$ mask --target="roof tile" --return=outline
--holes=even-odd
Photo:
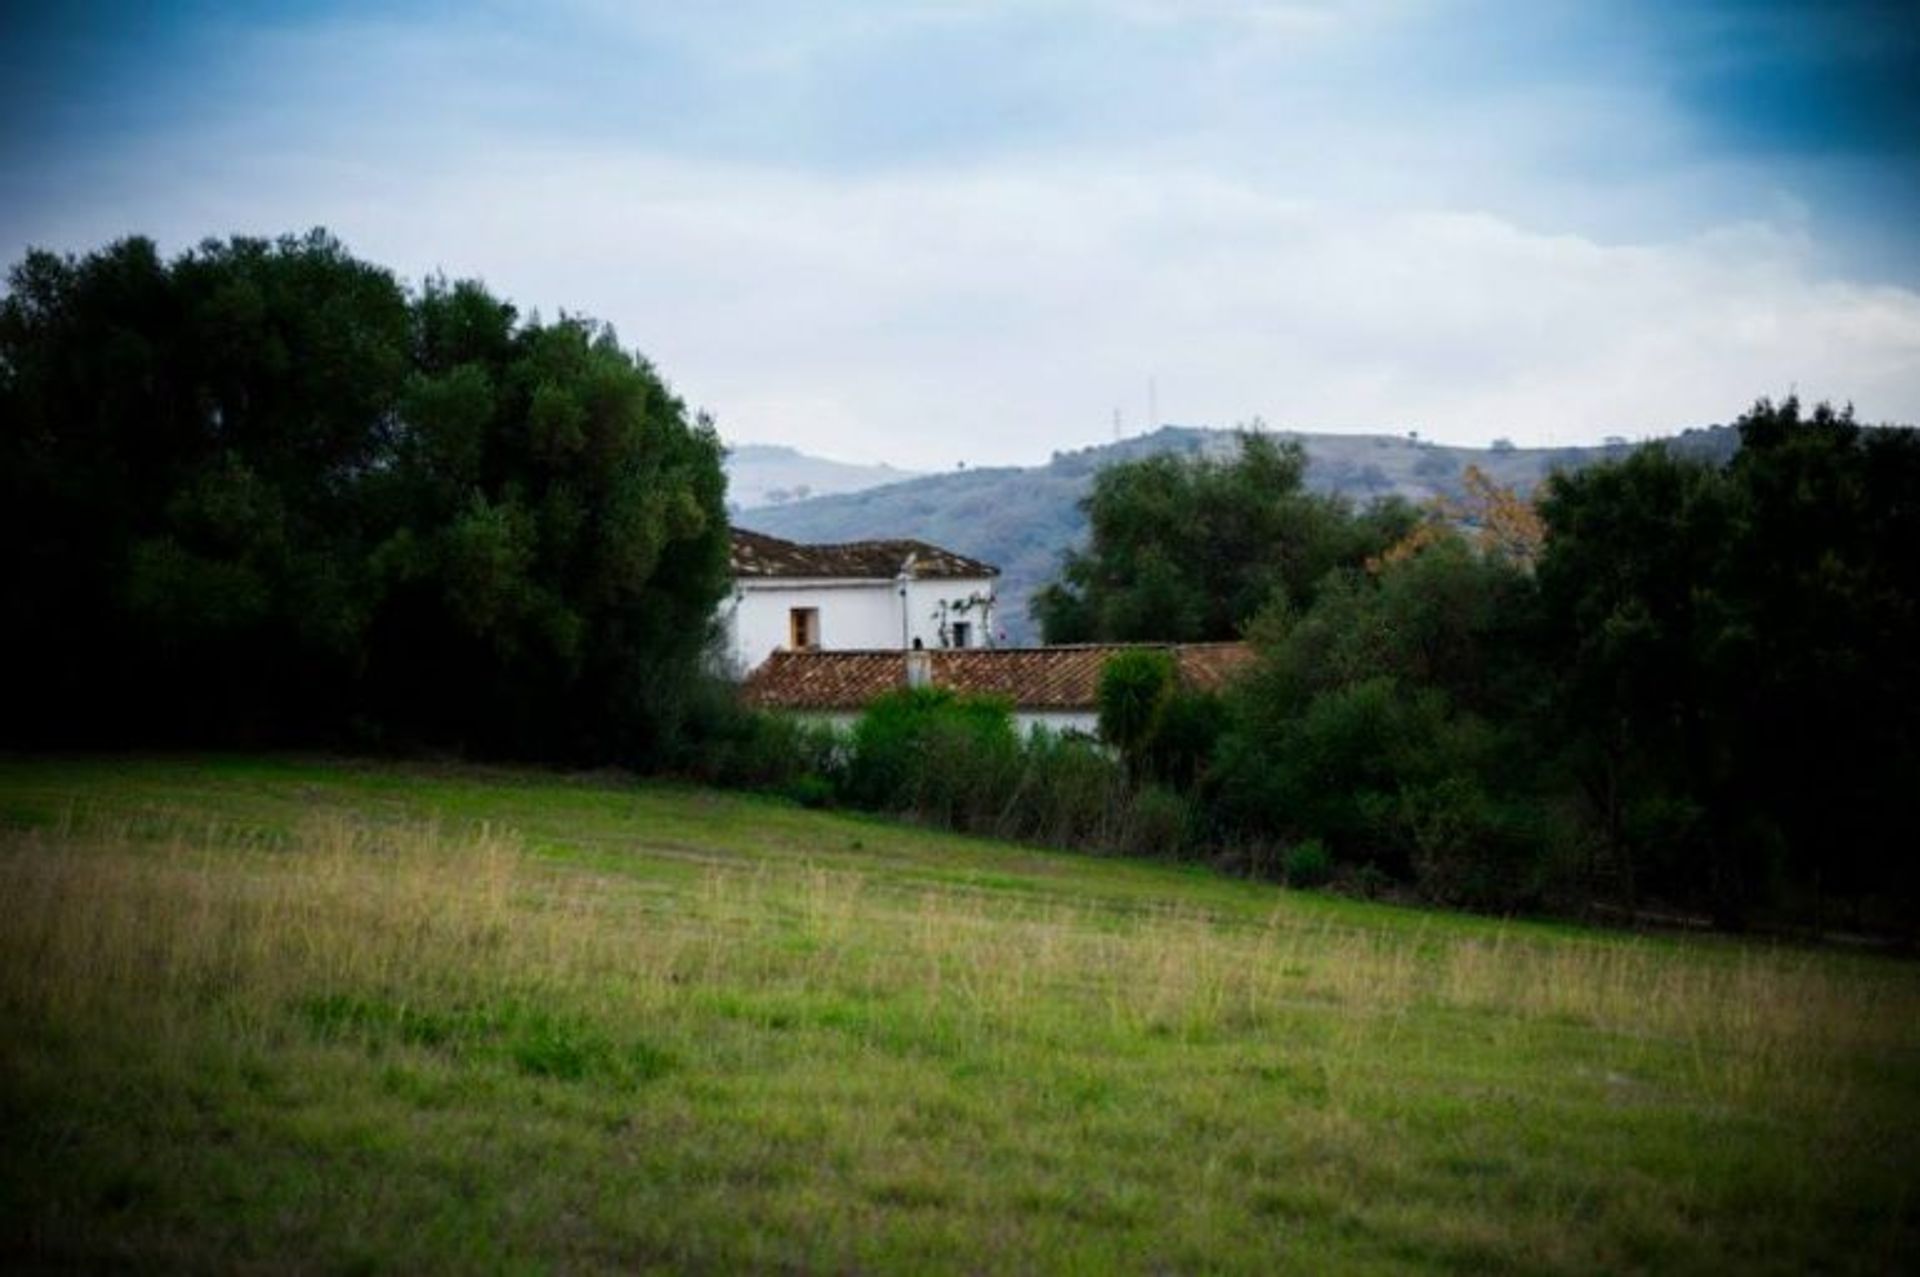
[[[731,543],[731,570],[735,577],[895,579],[904,574],[916,579],[957,579],[998,576],[999,568],[915,539],[874,540],[839,544],[801,544],[741,528],[733,528]]]
[[[1002,696],[1022,710],[1092,711],[1096,706],[1100,671],[1109,657],[1132,648],[1156,648],[1173,653],[1182,685],[1193,690],[1216,691],[1251,665],[1255,652],[1245,643],[1207,644],[1101,644],[999,649],[939,649],[927,651],[932,685],[963,693]],[[907,685],[907,653],[899,650],[821,651],[776,651],[744,680],[741,693],[748,704],[767,709],[858,710],[883,693]]]

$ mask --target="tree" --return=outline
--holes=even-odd
[[[76,259],[35,252],[13,269],[0,316],[0,530],[6,544],[4,659],[15,684],[6,730],[15,741],[330,740],[356,733],[524,754],[642,760],[671,733],[726,577],[719,442],[609,330],[579,318],[528,324],[477,284],[429,280],[416,295],[321,231],[298,237],[209,241],[168,264],[140,238]]]
[[[1329,568],[1361,562],[1403,535],[1414,519],[1405,503],[1383,502],[1358,516],[1341,500],[1304,491],[1305,454],[1298,444],[1244,432],[1232,460],[1160,454],[1103,468],[1082,504],[1091,525],[1088,549],[1068,553],[1058,580],[1036,594],[1032,609],[1047,641],[1192,641],[1237,639],[1245,623],[1276,593],[1304,604]]]
[[[1672,899],[1698,900],[1717,895],[1724,921],[1736,920],[1740,895],[1726,841],[1708,823],[1709,812],[1727,810],[1714,797],[1732,777],[1726,746],[1734,726],[1723,714],[1740,679],[1728,662],[1727,607],[1714,588],[1732,526],[1727,476],[1709,464],[1676,457],[1657,444],[1577,474],[1554,476],[1542,509],[1551,533],[1538,572],[1547,644],[1562,660],[1556,688],[1556,737],[1567,742],[1569,762],[1629,896],[1649,886]]]
[[[106,730],[187,738],[233,731],[250,734],[277,718],[298,718],[339,703],[354,670],[367,609],[356,569],[364,557],[357,483],[383,456],[406,363],[407,301],[389,274],[352,258],[318,231],[298,239],[209,242],[168,266],[147,240],[131,239],[80,260],[36,252],[14,268],[0,318],[7,494],[7,668],[24,674],[12,727],[29,738],[48,732],[84,739]]]
[[[1339,860],[1406,878],[1437,899],[1503,908],[1517,902],[1533,882],[1525,862],[1538,855],[1530,808],[1537,777],[1520,731],[1537,690],[1540,668],[1528,642],[1532,580],[1504,558],[1476,551],[1458,531],[1442,528],[1415,554],[1329,577],[1304,611],[1275,600],[1250,629],[1260,662],[1229,698],[1230,719],[1208,780],[1214,807],[1226,824],[1254,837],[1319,841]]]
[[[1755,908],[1788,906],[1797,893],[1832,889],[1913,897],[1913,874],[1904,857],[1885,854],[1909,826],[1906,797],[1920,778],[1920,683],[1911,654],[1920,640],[1913,547],[1920,532],[1920,438],[1910,429],[1867,429],[1825,404],[1808,414],[1792,399],[1760,402],[1739,421],[1740,449],[1727,466],[1682,459],[1657,446],[1553,482],[1543,508],[1550,534],[1539,572],[1547,640],[1566,656],[1557,702],[1560,730],[1606,846],[1646,887],[1709,906],[1722,926],[1743,926]]]
[[[1791,397],[1777,404],[1762,400],[1738,422],[1741,445],[1729,467],[1736,531],[1725,556],[1721,590],[1737,603],[1737,650],[1747,676],[1738,708],[1744,784],[1733,800],[1766,816],[1765,836],[1777,843],[1788,884],[1817,893],[1869,894],[1906,901],[1912,926],[1916,879],[1910,858],[1889,851],[1906,841],[1911,825],[1910,799],[1920,775],[1920,567],[1920,431],[1862,426],[1850,410],[1820,404],[1808,412]]]
[[[1101,738],[1119,750],[1134,783],[1141,779],[1145,754],[1156,735],[1176,684],[1176,668],[1172,655],[1165,650],[1147,648],[1124,651],[1109,658],[1102,667],[1097,686],[1098,717]]]
[[[489,313],[476,285],[429,287],[420,302],[425,317],[462,306],[472,312],[469,335],[487,354],[413,380],[398,462],[378,482],[399,517],[375,553],[393,602],[369,682],[406,731],[431,735],[452,731],[487,748],[606,757],[648,757],[663,747],[679,719],[725,580],[726,531],[718,441],[708,423],[692,420],[647,364],[623,352],[611,330],[577,318],[513,327],[504,343],[494,339],[512,312],[491,314],[496,333],[475,325]],[[425,318],[421,337],[447,325]]]
[[[1524,570],[1532,570],[1545,544],[1545,526],[1532,499],[1520,497],[1510,486],[1497,484],[1476,465],[1468,464],[1461,475],[1462,495],[1453,498],[1442,493],[1426,505],[1421,520],[1402,538],[1368,561],[1370,571],[1410,558],[1428,546],[1448,540],[1450,532],[1464,532],[1480,552]]]

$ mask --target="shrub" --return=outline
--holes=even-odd
[[[1129,854],[1171,856],[1180,854],[1186,848],[1189,819],[1188,803],[1178,794],[1159,786],[1147,786],[1136,792],[1128,806],[1125,830],[1120,849]]]
[[[1290,886],[1308,888],[1324,885],[1332,876],[1332,860],[1324,844],[1318,838],[1309,838],[1287,848],[1282,857],[1282,872],[1286,883]]]
[[[818,774],[809,772],[793,778],[783,787],[784,794],[801,807],[817,809],[831,805],[835,789],[831,782]]]
[[[1360,895],[1368,899],[1374,899],[1383,895],[1392,887],[1393,879],[1376,865],[1369,863],[1361,865],[1351,876],[1351,887]]]
[[[1097,690],[1100,736],[1120,751],[1130,773],[1138,780],[1149,747],[1159,730],[1163,711],[1174,690],[1176,671],[1172,655],[1160,649],[1135,649],[1122,652],[1108,659],[1101,670]]]
[[[703,698],[680,753],[677,771],[704,783],[736,788],[785,790],[803,777],[812,777],[831,788],[845,767],[848,747],[844,735],[831,726],[741,707],[728,689],[724,697]]]
[[[1007,797],[1017,787],[1021,752],[1007,704],[999,699],[958,696],[946,689],[912,688],[889,693],[873,702],[854,727],[842,791],[855,805],[907,814],[948,827],[985,832],[998,825]]]
[[[1007,797],[997,832],[1007,837],[1028,840],[1055,847],[1108,850],[1118,846],[1128,790],[1122,767],[1109,753],[1083,735],[1055,733],[1036,727],[1022,747],[1018,783]]]
[[[1226,724],[1226,708],[1223,699],[1216,693],[1176,690],[1164,701],[1156,730],[1146,745],[1145,768],[1153,778],[1179,791],[1190,791],[1207,772]]]
[[[1396,797],[1408,779],[1422,776],[1443,711],[1435,693],[1409,694],[1389,678],[1375,678],[1313,696],[1296,715],[1271,718],[1223,743],[1219,792],[1224,815],[1244,830],[1287,838],[1320,837],[1343,861],[1373,859],[1384,855],[1396,868],[1405,863],[1405,849],[1392,819]]]
[[[1422,896],[1437,903],[1483,910],[1509,911],[1538,907],[1554,883],[1558,865],[1548,850],[1556,836],[1555,815],[1530,792],[1496,787],[1505,778],[1490,767],[1488,742],[1498,734],[1468,720],[1456,722],[1436,743],[1435,754],[1441,761],[1428,780],[1403,786],[1391,817],[1406,848],[1412,881]]]

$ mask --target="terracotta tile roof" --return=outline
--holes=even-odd
[[[981,578],[998,575],[998,567],[913,539],[876,540],[837,544],[802,544],[736,527],[731,532],[731,570],[735,577],[896,579],[904,572],[915,579]]]
[[[1092,711],[1096,706],[1099,674],[1107,659],[1132,647],[1155,647],[1173,653],[1182,685],[1195,690],[1217,690],[1254,661],[1254,649],[1243,643],[1208,644],[1102,644],[1047,647],[926,651],[932,685],[964,693],[1002,696],[1022,710]],[[775,709],[857,710],[882,693],[906,685],[907,653],[900,651],[782,651],[777,651],[747,677],[742,686],[743,700],[754,707]]]
[[[776,650],[742,682],[742,699],[756,708],[819,709],[857,709],[882,692],[906,683],[905,655],[899,651],[808,651]]]

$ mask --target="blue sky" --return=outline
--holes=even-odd
[[[1457,442],[1571,443],[1728,419],[1761,393],[1851,399],[1865,418],[1920,421],[1920,21],[1912,3],[1491,3],[1485,0],[1095,0],[696,5],[570,0],[539,7],[474,4],[106,4],[7,7],[0,32],[0,255],[12,263],[31,245],[78,252],[139,232],[178,252],[206,235],[279,233],[321,224],[400,275],[476,276],[525,307],[608,319],[734,441],[784,442],[828,455],[914,467],[1021,462],[1146,426],[1150,379],[1164,421],[1406,431]]]

